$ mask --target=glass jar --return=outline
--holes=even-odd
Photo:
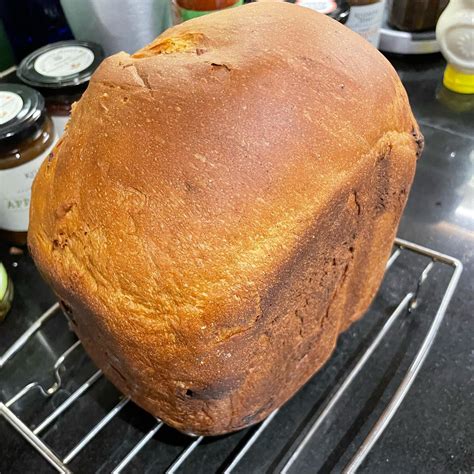
[[[174,24],[178,24],[184,21],[211,13],[217,10],[225,9],[243,5],[244,0],[172,0],[172,14]]]
[[[403,31],[416,32],[430,30],[434,30],[439,17],[449,2],[449,0],[420,0],[416,1],[410,0],[389,0],[388,7],[388,22],[391,26]]]
[[[99,45],[89,42],[88,41],[64,41],[50,44],[33,52],[22,61],[17,71],[18,77],[25,83],[40,91],[45,98],[48,112],[52,118],[58,135],[62,134],[70,114],[72,104],[80,98],[86,89],[91,76],[104,57],[102,49]]]
[[[50,153],[55,141],[55,136],[53,123],[46,113],[44,99],[40,93],[26,86],[15,84],[0,84],[0,238],[21,245],[26,243],[29,218],[29,206],[32,182],[39,168],[46,156]]]
[[[9,277],[3,264],[0,261],[0,323],[4,319],[11,307],[14,293],[12,280]]]
[[[384,0],[349,0],[351,10],[347,21],[346,26],[363,37],[374,46],[378,47],[380,35],[380,31],[382,24],[385,4]]]
[[[292,3],[305,7],[312,9],[320,13],[322,13],[336,20],[341,23],[345,23],[349,14],[349,3],[345,0],[296,0]]]
[[[288,3],[293,3],[313,10],[326,15],[343,24],[345,23],[349,15],[350,6],[346,0],[282,0]],[[257,1],[283,1],[281,0],[254,0]]]

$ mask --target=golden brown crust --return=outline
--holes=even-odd
[[[66,133],[49,160],[44,163],[34,183],[28,243],[37,265],[63,302],[87,351],[113,383],[140,405],[179,430],[203,434],[225,433],[255,423],[286,401],[329,357],[339,333],[366,310],[381,280],[383,270],[414,173],[420,138],[404,89],[389,63],[361,38],[330,19],[306,9],[287,4],[257,3],[189,21],[163,33],[156,41],[131,57],[123,52],[106,59],[93,77],[88,89],[75,108]]]

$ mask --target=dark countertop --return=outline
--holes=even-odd
[[[414,184],[398,235],[403,238],[458,258],[463,262],[465,269],[435,343],[418,377],[394,419],[361,468],[361,472],[472,472],[474,468],[473,442],[474,438],[474,219],[474,97],[458,96],[443,89],[441,83],[444,62],[438,54],[424,57],[406,58],[390,57],[407,88],[414,111],[425,137],[426,147],[418,168]],[[259,459],[278,449],[278,442],[287,440],[290,420],[298,424],[309,416],[307,399],[311,399],[311,407],[324,390],[325,379],[338,376],[337,367],[349,363],[344,357],[347,347],[366,336],[375,317],[370,313],[342,336],[334,357],[336,366],[323,369],[286,407],[286,418],[276,422],[277,428],[262,443],[256,454],[249,456],[247,471],[261,472],[273,469],[276,464],[264,463]],[[55,300],[36,272],[28,256],[10,256],[6,244],[0,244],[0,259],[6,262],[17,290],[14,309],[0,329],[0,354],[4,351],[25,328]],[[34,467],[35,472],[52,472],[39,457],[4,421],[0,420],[0,472],[25,472]],[[7,374],[15,379],[54,359],[73,341],[72,336],[52,322],[52,335],[45,347],[53,348],[51,356],[39,355],[30,350],[22,368]],[[183,472],[213,472],[213,458],[219,458],[218,446],[243,438],[239,434],[206,444],[201,450],[201,462]],[[323,444],[314,442],[300,465],[299,472],[315,472],[315,462]],[[84,415],[72,417],[70,424],[75,427],[95,416],[100,405],[111,406],[104,394]],[[136,421],[129,412],[124,418],[127,425],[122,444],[135,433]],[[156,472],[160,467],[158,458],[145,466],[134,464],[134,472]],[[95,466],[103,454],[100,450],[90,449],[85,465]],[[54,428],[46,436],[47,440],[67,443],[69,439]],[[322,472],[339,471],[338,463],[331,461],[334,451],[322,466]],[[83,472],[108,472],[110,465],[100,462],[100,468],[84,468]],[[13,390],[2,383],[0,389],[2,400],[8,399]],[[117,432],[106,433],[105,443],[110,445]],[[368,386],[375,375],[370,374],[366,380]],[[33,417],[25,407],[25,418]],[[353,437],[347,440],[347,445],[354,442]]]
[[[415,383],[389,429],[390,435],[380,440],[380,446],[370,457],[366,465],[366,472],[442,472],[474,472],[474,215],[474,96],[460,96],[442,88],[442,76],[445,62],[438,54],[413,59],[390,58],[399,73],[406,88],[415,114],[425,138],[425,151],[420,161],[408,204],[401,222],[398,236],[458,258],[464,263],[464,271],[436,341]]]

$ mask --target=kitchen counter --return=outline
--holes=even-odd
[[[465,269],[434,345],[417,379],[395,417],[362,466],[361,472],[407,473],[412,472],[472,472],[474,468],[473,442],[474,438],[474,122],[474,97],[454,95],[440,86],[444,63],[439,55],[412,58],[390,57],[406,87],[415,113],[425,137],[426,145],[398,234],[403,238],[458,258],[463,262]],[[13,310],[0,328],[0,354],[43,311],[55,300],[26,255],[10,255],[6,244],[0,244],[0,259],[5,261],[18,291]],[[0,419],[0,472],[42,472],[51,472],[51,468],[4,421]],[[277,464],[259,464],[260,460],[276,449],[278,438],[289,429],[287,421],[278,423],[278,431],[271,432],[255,453],[249,455],[247,471],[272,471]],[[212,458],[220,457],[216,446],[243,437],[239,434],[208,443],[202,450],[202,462],[184,472],[209,472],[213,470]],[[343,357],[346,346],[364,335],[364,326],[372,315],[368,316],[341,337],[338,357]],[[304,410],[306,397],[313,381],[287,406],[286,420],[296,419]],[[313,472],[321,445],[315,442],[310,447],[299,467],[299,472]],[[107,397],[103,396],[86,415],[76,416],[71,414],[69,423],[76,427],[83,423],[94,424],[86,417],[96,417],[97,405],[107,405]],[[100,450],[90,449],[87,461],[96,471],[109,472],[109,465],[100,461],[104,455]],[[39,367],[45,362],[31,353],[24,366],[14,377]],[[147,465],[133,464],[129,472],[157,472],[159,465],[159,460]],[[46,438],[67,443],[68,438],[52,429]],[[325,472],[339,469],[330,456],[320,469]],[[73,336],[57,329],[56,338],[73,342]],[[2,382],[0,389],[2,401],[12,395]],[[104,432],[104,443],[110,445],[117,434]],[[319,376],[321,385],[330,374],[325,368]],[[134,422],[127,425],[127,436],[131,436],[131,428],[139,430]],[[366,384],[371,382],[368,374]]]
[[[399,73],[406,88],[415,114],[425,138],[425,151],[419,163],[409,201],[399,227],[398,236],[458,258],[464,263],[464,271],[435,343],[415,383],[384,437],[368,459],[363,472],[436,472],[471,473],[474,469],[474,159],[474,96],[460,96],[442,88],[442,76],[445,64],[440,55],[430,55],[423,58],[404,59],[395,57],[390,58]]]

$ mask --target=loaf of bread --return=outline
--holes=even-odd
[[[365,312],[380,283],[422,146],[422,139],[400,80],[390,64],[372,46],[340,24],[308,9],[284,3],[257,3],[198,18],[169,29],[149,45],[131,56],[122,52],[106,59],[95,73],[83,98],[75,106],[66,133],[37,174],[32,195],[29,246],[39,269],[57,294],[87,352],[113,383],[139,405],[178,430],[206,435],[227,433],[258,422],[291,397],[332,354],[338,335]]]

